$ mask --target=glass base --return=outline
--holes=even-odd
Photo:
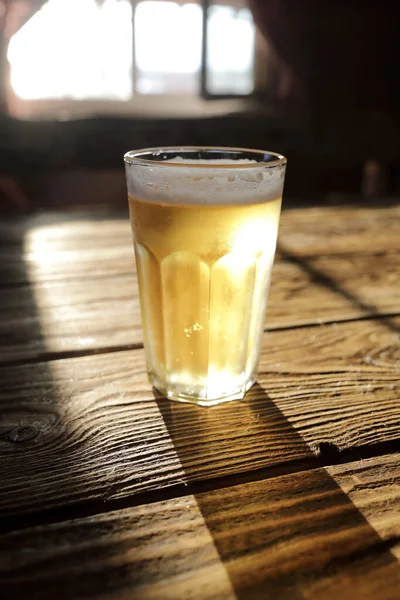
[[[245,394],[252,386],[255,382],[255,378],[250,379],[242,388],[214,397],[206,397],[207,390],[202,386],[190,386],[179,384],[169,385],[167,389],[153,374],[149,374],[150,381],[154,388],[166,398],[170,400],[186,403],[194,404],[199,406],[208,407],[235,400],[242,400]]]

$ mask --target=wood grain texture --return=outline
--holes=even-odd
[[[82,276],[89,261],[99,275],[104,273],[121,274],[119,268],[130,269],[131,247],[131,235],[127,212],[102,212],[96,213],[46,213],[18,220],[0,221],[0,282],[5,283],[28,283]],[[400,208],[394,204],[380,208],[350,207],[319,207],[304,209],[286,210],[282,211],[279,239],[283,249],[298,256],[314,256],[353,253],[376,253],[400,250],[400,227],[399,222]]]
[[[295,210],[284,213],[270,299],[268,324],[273,331],[264,336],[259,381],[244,400],[208,410],[169,402],[153,394],[147,379],[143,350],[117,350],[141,345],[137,284],[133,273],[131,238],[126,215],[70,216],[61,224],[48,215],[0,227],[0,360],[33,363],[0,368],[0,529],[11,532],[0,537],[0,596],[24,598],[149,598],[316,599],[397,600],[400,593],[400,487],[399,454],[379,455],[400,450],[400,318],[393,317],[400,307],[400,207],[384,207],[377,209],[355,208]]]
[[[212,599],[251,600],[267,598],[325,600],[397,600],[400,587],[400,565],[391,550],[398,552],[400,540],[400,454],[334,468],[334,477],[323,468],[230,487],[61,523],[27,529],[0,536],[0,581],[4,596],[32,600],[89,598],[150,600],[159,599]],[[349,497],[342,491],[347,487]]]
[[[134,267],[132,250],[129,244],[124,256],[114,257],[113,252],[103,251],[105,259],[96,260],[92,251],[84,258],[86,250],[73,252],[68,276],[56,254],[51,260],[40,261],[41,276],[50,267],[51,277],[28,285],[0,288],[0,362],[38,358],[45,358],[49,353],[78,352],[92,352],[98,349],[127,347],[142,343],[137,283]],[[308,258],[288,256],[274,265],[266,324],[269,329],[286,328],[301,325],[345,320],[380,314],[388,315],[400,312],[400,252],[381,255],[366,254],[314,257]],[[63,272],[65,280],[56,279]]]
[[[297,257],[288,253],[280,255],[280,259],[275,265],[273,270],[266,323],[269,329],[352,319],[367,316],[394,314],[398,313],[400,305],[400,251],[389,254],[360,254],[332,256],[326,255],[315,257]]]
[[[374,207],[320,207],[285,211],[282,216],[279,237],[281,247],[286,250],[298,256],[315,256],[329,254],[338,254],[370,252],[385,252],[400,249],[400,204],[386,205],[382,203]]]
[[[127,215],[103,213],[96,215],[74,213],[61,217],[48,214],[0,224],[1,241],[0,260],[0,341],[0,362],[40,359],[64,353],[80,353],[137,346],[142,343],[136,278],[134,272],[131,234]],[[269,329],[332,321],[339,321],[380,314],[397,314],[400,306],[400,259],[398,227],[399,206],[380,208],[321,208],[285,211],[282,216],[281,234],[271,288],[267,324]],[[382,239],[389,241],[382,246]]]
[[[393,454],[366,460],[361,460],[350,464],[327,467],[327,471],[353,503],[372,527],[379,535],[381,539],[391,543],[391,551],[400,561],[400,454]]]
[[[295,469],[298,461],[314,461],[317,453],[329,465],[338,462],[348,455],[362,456],[380,448],[398,448],[400,435],[399,338],[400,319],[362,321],[273,332],[265,335],[261,356],[259,384],[249,392],[245,400],[207,409],[155,399],[147,380],[144,353],[140,350],[104,354],[1,369],[0,424],[0,509],[3,515],[34,511],[69,504],[97,502],[125,498],[138,493],[224,477],[232,477],[263,469]],[[36,435],[22,443],[15,443],[27,431],[32,433]]]
[[[122,236],[126,236],[125,242],[130,236],[128,209],[128,202],[125,210],[118,210],[95,206],[88,210],[81,208],[64,211],[39,211],[31,215],[8,219],[0,218],[0,237],[2,247],[16,247],[23,241],[27,241],[30,245],[41,233],[46,240],[56,243],[60,242],[64,245],[66,239],[72,244],[90,242],[90,245],[104,245],[114,241],[118,241]]]
[[[142,344],[142,336],[139,301],[136,279],[130,274],[126,276],[115,276],[106,280],[88,278],[66,282],[53,282],[16,289],[10,288],[0,290],[1,315],[0,320],[0,363],[35,358],[44,360],[49,354],[57,353],[60,357],[67,352],[95,352],[99,349],[125,347]]]
[[[82,248],[77,243],[76,248],[44,251],[42,257],[38,251],[24,254],[17,250],[2,249],[0,253],[1,258],[0,271],[0,282],[2,287],[26,286],[59,282],[90,280],[130,274],[134,272],[133,250],[132,244],[128,242],[116,246],[111,243],[107,246],[87,248]]]

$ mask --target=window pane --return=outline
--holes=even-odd
[[[8,50],[8,58],[11,69],[11,84],[16,95],[23,99],[47,99],[54,98],[86,99],[93,98],[127,100],[132,96],[131,70],[132,66],[132,37],[131,4],[129,0],[105,0],[101,2],[94,0],[50,0],[11,38]]]
[[[249,9],[245,8],[238,9],[230,6],[213,4],[208,9],[207,38],[207,91],[212,94],[248,94],[253,91],[254,83],[254,54],[255,32],[252,15]]]
[[[136,90],[143,94],[151,93],[155,94],[180,93],[197,94],[199,90],[199,76],[201,61],[202,27],[202,8],[196,3],[179,4],[175,2],[165,1],[145,0],[138,4],[135,13],[135,30]]]

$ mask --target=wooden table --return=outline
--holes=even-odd
[[[283,212],[258,382],[243,400],[208,409],[168,402],[153,393],[147,381],[129,227],[126,215],[108,213],[37,216],[0,224],[0,379],[0,597],[23,599],[268,599],[400,599],[400,205],[383,203],[375,207],[334,207],[288,210]]]

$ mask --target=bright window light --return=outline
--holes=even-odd
[[[69,98],[77,100],[92,98],[103,98],[123,100],[129,99],[132,94],[131,70],[132,66],[132,44],[131,3],[127,0],[105,0],[101,5],[94,0],[49,0],[10,40],[7,57],[11,68],[11,84],[16,95],[23,99],[46,99]]]
[[[202,32],[202,10],[200,5],[192,3],[180,4],[174,2],[146,0],[138,4],[135,13],[135,28],[134,32],[137,73],[136,88],[141,93],[157,93],[180,92],[196,94],[199,90],[199,77],[201,62]]]
[[[251,11],[246,8],[238,10],[232,7],[215,4],[210,6],[208,14],[207,32],[208,36],[207,63],[208,70],[207,77],[207,84],[208,92],[215,94],[248,94],[253,91],[254,83],[253,67],[254,63],[255,31]]]
[[[16,95],[23,100],[56,99],[85,100],[90,99],[129,100],[134,92],[142,94],[199,94],[202,50],[202,7],[198,1],[177,2],[166,0],[141,0],[136,3],[133,28],[131,0],[49,0],[43,6],[10,40],[7,57],[10,64],[11,86]],[[250,11],[246,8],[238,9],[225,5],[211,4],[208,15],[207,86],[211,94],[247,94],[253,90],[254,26]],[[135,55],[135,81],[132,80],[132,63]]]

